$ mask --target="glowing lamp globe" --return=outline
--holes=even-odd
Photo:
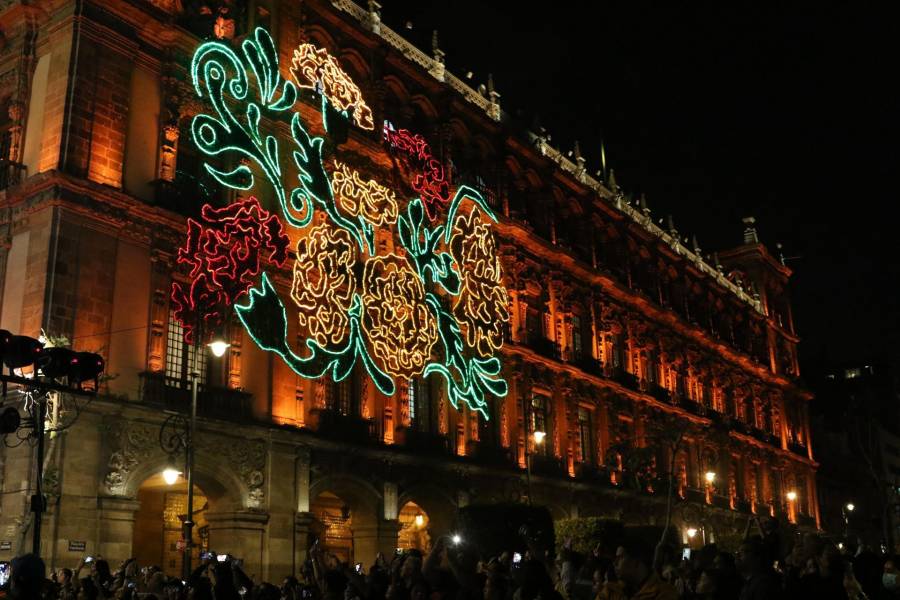
[[[697,531],[697,529],[692,527],[687,529],[687,534],[688,538],[692,538],[696,535]]]
[[[855,505],[852,503],[847,503],[846,506],[846,508],[848,512],[852,512],[855,508]]]
[[[162,475],[164,480],[167,485],[174,485],[178,480],[181,474],[181,472],[173,468],[168,468],[163,471]]]
[[[794,491],[789,491],[786,495],[787,499],[790,501],[795,501],[797,497],[797,493]]]
[[[214,356],[218,357],[222,357],[230,346],[230,344],[222,340],[217,339],[212,342],[208,344]]]
[[[709,471],[708,470],[705,474],[705,481],[709,484],[710,484],[714,483],[716,476],[715,472]]]
[[[546,432],[540,431],[535,431],[533,434],[535,443],[539,445],[543,442],[546,435]]]

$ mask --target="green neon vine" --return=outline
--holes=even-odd
[[[360,326],[361,302],[359,295],[355,294],[349,312],[349,334],[344,345],[336,349],[325,349],[311,339],[305,341],[310,354],[306,359],[295,354],[287,341],[288,326],[286,309],[266,273],[263,273],[260,288],[250,288],[248,304],[234,304],[237,315],[255,343],[261,348],[278,354],[292,370],[303,377],[315,379],[328,373],[336,383],[344,380],[351,372],[358,356],[380,393],[390,396],[395,392],[394,381],[376,365],[367,350]]]

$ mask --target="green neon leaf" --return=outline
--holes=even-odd
[[[304,377],[314,379],[329,374],[336,383],[349,376],[358,356],[377,389],[386,395],[392,395],[396,389],[392,378],[377,367],[366,349],[360,327],[361,301],[359,295],[355,295],[348,314],[350,325],[347,341],[341,348],[323,348],[310,338],[304,343],[310,352],[308,357],[301,357],[294,353],[287,341],[288,322],[286,309],[265,271],[262,276],[260,288],[250,288],[247,305],[233,305],[239,319],[255,343],[262,349],[278,354],[293,371]]]
[[[251,188],[253,183],[253,177],[252,172],[248,166],[244,165],[240,165],[230,171],[221,171],[208,164],[205,164],[206,171],[217,181],[224,186],[241,190],[246,190]]]
[[[424,209],[421,199],[416,198],[409,203],[406,212],[398,217],[398,235],[414,268],[422,281],[427,285],[429,279],[454,296],[459,294],[461,282],[452,257],[449,253],[437,251],[445,226],[440,225],[432,229],[422,225],[424,218]]]

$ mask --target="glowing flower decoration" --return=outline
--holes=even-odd
[[[374,130],[374,123],[371,108],[366,104],[358,87],[341,67],[337,60],[323,48],[317,48],[311,44],[303,43],[294,52],[290,71],[297,85],[302,88],[316,89],[317,84],[321,85],[321,91],[339,111],[353,109],[352,118],[358,126],[364,129]]]
[[[421,135],[412,133],[404,129],[396,130],[386,121],[383,133],[385,140],[393,151],[399,155],[411,172],[409,185],[421,196],[427,216],[430,220],[434,219],[437,208],[446,206],[451,198],[449,179],[440,161],[433,156],[429,145]]]
[[[462,277],[462,288],[453,307],[453,312],[465,331],[467,344],[472,347],[482,356],[490,355],[502,346],[503,324],[509,320],[508,295],[502,281],[501,267],[495,241],[490,229],[490,223],[483,219],[478,211],[473,210],[467,215],[460,215],[456,218],[450,243],[450,250]]]
[[[350,215],[363,217],[373,225],[383,225],[395,223],[398,216],[398,204],[394,192],[374,180],[363,181],[359,173],[345,164],[335,161],[335,170],[332,176],[331,184],[334,196],[340,208]]]
[[[436,320],[425,302],[425,292],[421,279],[409,265],[406,259],[395,255],[373,257],[366,262],[363,277],[363,330],[372,347],[373,354],[383,365],[383,369],[389,374],[406,378],[420,374],[430,360],[432,348],[437,340]]]
[[[308,328],[310,336],[322,347],[342,342],[346,336],[348,324],[348,313],[357,286],[352,269],[356,260],[355,246],[346,230],[335,228],[326,222],[310,229],[307,237],[298,242],[291,297],[300,309],[298,315],[300,324]]]
[[[288,238],[279,219],[261,207],[254,196],[219,209],[206,204],[201,208],[201,220],[188,219],[188,231],[186,243],[177,253],[177,264],[189,266],[191,283],[187,289],[177,282],[173,284],[171,296],[175,315],[184,328],[186,341],[191,342],[193,329],[201,323],[213,328],[224,321],[223,311],[247,292],[260,272],[262,260],[267,260],[279,266],[283,265],[287,257]]]

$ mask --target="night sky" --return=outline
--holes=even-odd
[[[493,74],[503,109],[531,127],[536,116],[552,136],[552,144],[567,153],[578,139],[592,173],[600,167],[600,139],[605,141],[607,161],[626,193],[644,193],[656,219],[671,213],[682,235],[696,235],[705,253],[741,243],[743,216],[755,215],[760,236],[774,254],[780,241],[792,270],[795,320],[801,338],[801,365],[808,373],[824,363],[870,361],[900,362],[897,340],[900,327],[894,289],[898,287],[896,180],[900,126],[896,81],[900,74],[900,26],[894,14],[865,13],[855,4],[767,8],[762,5],[607,2],[488,3],[456,0],[416,4],[384,0],[383,21],[430,54],[432,29],[438,29],[449,70],[460,77],[473,70],[473,88]]]

